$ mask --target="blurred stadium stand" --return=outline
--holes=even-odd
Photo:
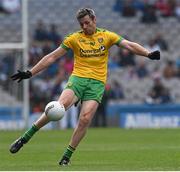
[[[170,79],[163,78],[162,73],[164,67],[167,60],[172,60],[176,63],[178,58],[180,58],[180,50],[179,46],[180,38],[180,21],[174,16],[166,17],[158,16],[158,22],[151,24],[141,23],[140,20],[142,14],[138,12],[134,17],[124,17],[114,10],[115,0],[91,0],[87,1],[81,0],[65,0],[67,1],[59,0],[29,0],[29,28],[30,46],[33,41],[33,35],[38,21],[41,20],[48,26],[56,23],[58,31],[62,37],[71,32],[78,30],[79,26],[76,20],[75,15],[76,11],[81,7],[89,7],[95,10],[97,17],[98,26],[115,32],[121,35],[126,36],[131,40],[139,43],[143,45],[147,45],[149,40],[153,38],[156,34],[161,33],[168,44],[168,51],[161,50],[162,56],[161,60],[156,62],[148,60],[145,60],[145,64],[150,74],[148,77],[142,78],[127,76],[130,72],[129,67],[124,67],[118,66],[118,68],[112,69],[109,70],[109,79],[108,83],[110,83],[114,80],[118,81],[124,88],[125,99],[118,100],[119,103],[124,104],[143,104],[147,95],[153,84],[155,69],[158,69],[162,78],[163,83],[168,87],[172,95],[174,103],[180,103],[180,93],[179,89],[180,83],[179,77],[173,77]],[[0,34],[0,42],[19,42],[22,40],[21,19],[21,11],[11,14],[0,14]],[[12,95],[10,89],[6,90],[1,79],[0,90],[0,105],[14,104],[15,100],[20,100],[16,94]],[[110,53],[110,58],[118,57],[118,53],[119,49],[112,47]],[[141,57],[136,57],[136,62],[141,61]],[[3,54],[0,54],[0,58],[3,59]],[[9,77],[10,73],[8,73],[6,77]],[[52,80],[55,81],[55,75]],[[20,101],[16,101],[18,106],[19,102]],[[31,80],[33,83],[35,80]]]

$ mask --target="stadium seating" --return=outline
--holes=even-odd
[[[21,106],[22,104],[22,102],[18,101],[16,97],[9,94],[9,93],[4,91],[2,87],[0,87],[0,98],[1,96],[0,101],[0,106],[4,106],[9,107],[9,105],[17,107],[17,106]]]
[[[41,19],[47,24],[51,24],[53,23],[57,24],[59,33],[63,36],[70,32],[77,30],[79,27],[77,22],[75,19],[75,13],[80,6],[84,7],[84,6],[93,8],[97,14],[98,20],[98,26],[103,27],[118,33],[122,35],[127,35],[130,39],[140,43],[143,45],[147,44],[148,40],[157,32],[163,33],[164,37],[169,43],[169,50],[162,52],[162,58],[160,62],[153,62],[149,60],[146,60],[146,65],[150,72],[152,72],[156,66],[160,66],[161,71],[164,64],[167,59],[171,59],[175,61],[180,55],[179,43],[180,37],[179,30],[180,32],[180,24],[177,19],[172,17],[168,18],[159,18],[159,22],[156,24],[147,25],[139,22],[139,16],[131,18],[125,18],[121,17],[118,13],[112,10],[116,0],[106,0],[100,1],[94,0],[88,1],[80,0],[76,1],[72,0],[63,1],[55,0],[30,0],[29,3],[29,33],[31,39],[35,27],[38,20]],[[131,79],[127,80],[123,78],[127,72],[126,68],[121,68],[116,70],[110,71],[109,80],[110,82],[114,79],[118,80],[123,86],[125,90],[125,95],[126,99],[121,101],[128,103],[143,103],[148,91],[151,87],[153,82],[151,77],[140,80],[136,78]],[[10,15],[0,15],[0,22],[1,20],[0,29],[1,34],[0,37],[0,42],[18,42],[22,40],[21,27],[21,18],[22,20],[21,12]],[[172,90],[173,97],[175,98],[175,102],[180,102],[180,94],[178,90],[180,84],[180,80],[178,79],[167,80],[163,79],[163,81],[170,90]],[[3,97],[3,101],[8,103],[14,100],[9,99],[7,95],[0,90],[0,93]],[[111,48],[111,56],[117,55],[118,48]],[[103,9],[103,13],[101,10],[98,9]],[[138,60],[141,57],[137,57]],[[42,4],[46,4],[45,6]]]

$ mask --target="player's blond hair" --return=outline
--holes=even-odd
[[[93,10],[89,8],[80,8],[77,12],[76,17],[78,21],[82,18],[87,15],[89,15],[90,18],[94,19],[95,15],[95,14],[94,10]]]

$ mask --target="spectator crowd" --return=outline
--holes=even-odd
[[[163,83],[162,78],[168,80],[175,78],[180,79],[180,55],[175,60],[167,60],[162,69],[160,70],[158,66],[151,71],[150,71],[145,60],[136,60],[135,55],[125,49],[119,49],[118,53],[114,56],[109,56],[109,69],[112,71],[118,69],[125,69],[126,71],[124,78],[129,79],[137,79],[139,82],[145,78],[152,78],[153,84],[147,95],[144,95],[144,101],[141,103],[156,104],[169,103],[174,102],[171,92]],[[66,55],[53,64],[46,70],[30,80],[30,102],[31,104],[30,109],[31,113],[42,112],[46,104],[53,99],[57,99],[67,81],[67,79],[71,73],[73,68],[73,52],[69,51]],[[180,20],[180,0],[117,0],[112,9],[124,17],[133,17],[140,16],[140,22],[149,24],[150,23],[157,23],[160,17],[166,18],[170,17],[174,17]],[[45,55],[51,52],[61,44],[63,38],[60,32],[60,28],[55,24],[45,24],[43,20],[38,20],[32,35],[29,50],[29,67],[33,66]],[[109,100],[117,101],[126,99],[126,93],[122,81],[116,80],[107,83],[103,99],[103,103],[96,112],[100,114],[97,118],[102,118],[102,125],[106,127],[106,115],[105,108]],[[0,64],[0,82],[3,87],[6,88],[8,78],[15,70],[15,68],[8,69],[8,66],[13,66],[14,60],[11,53],[7,53],[5,57],[1,57]],[[147,40],[146,48],[151,51],[158,50],[166,52],[169,51],[169,44],[162,33],[158,32],[156,35]],[[95,125],[98,126],[99,119],[95,119]],[[2,12],[2,3],[1,3],[0,9]]]
[[[144,23],[154,23],[158,22],[158,20],[159,16],[164,17],[176,17],[179,21],[180,17],[180,1],[178,0],[116,0],[116,2],[113,9],[121,15],[121,16],[126,17],[134,17],[138,15],[140,15],[140,21]]]

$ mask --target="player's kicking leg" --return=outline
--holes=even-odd
[[[84,101],[82,104],[82,108],[80,114],[79,120],[76,128],[75,129],[73,134],[69,145],[63,155],[60,161],[59,160],[59,165],[65,166],[70,164],[70,159],[73,153],[80,142],[85,135],[88,128],[94,115],[96,110],[98,106],[98,104],[97,102],[93,100],[88,100],[90,101]]]
[[[33,124],[31,128],[26,131],[22,136],[12,143],[10,147],[10,151],[11,153],[15,153],[19,151],[23,146],[23,145],[27,143],[37,131],[51,121],[47,117],[44,112],[41,117]],[[66,110],[73,104],[78,100],[73,91],[69,89],[67,89],[62,92],[60,101],[59,102],[64,105],[64,106]]]
[[[26,131],[23,135],[24,136],[22,136],[12,143],[10,147],[10,151],[11,153],[15,153],[19,151],[23,146],[23,145],[27,143],[38,130],[49,122],[49,120],[45,114],[43,113],[41,117],[33,124],[31,128]]]

